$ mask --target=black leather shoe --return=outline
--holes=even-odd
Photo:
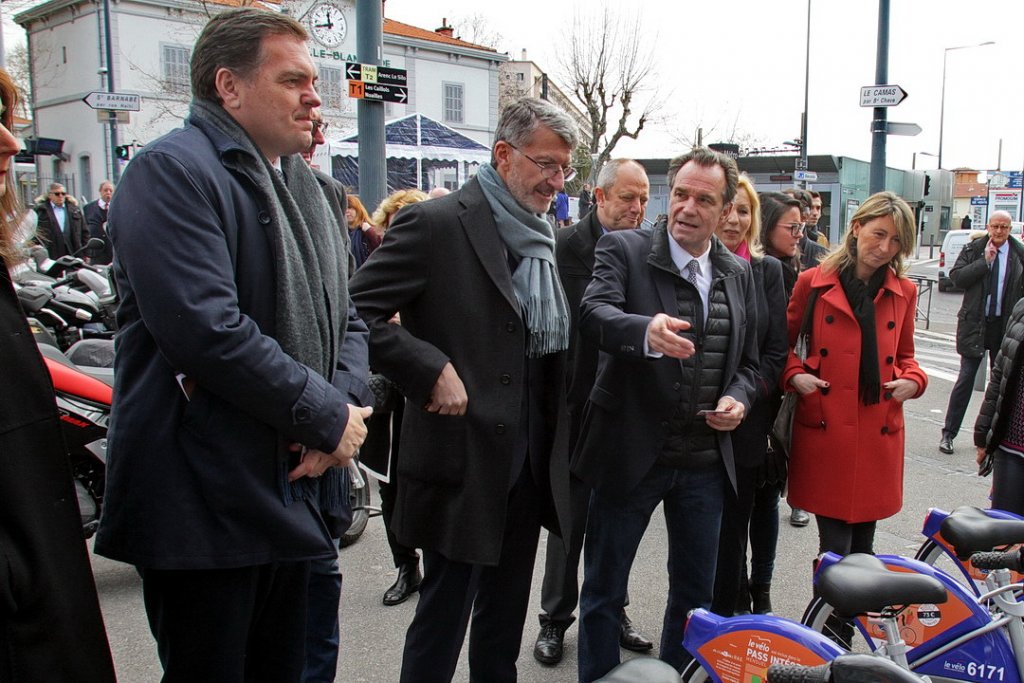
[[[411,595],[419,590],[422,579],[418,563],[405,563],[398,568],[398,575],[395,582],[385,593],[382,601],[385,606],[393,606],[405,602]]]
[[[797,508],[793,508],[790,517],[790,525],[796,527],[804,527],[808,525],[810,521],[810,515],[804,510]]]
[[[546,665],[556,665],[562,660],[564,649],[564,628],[554,623],[543,624],[537,637],[533,653],[534,658],[539,662]]]
[[[653,642],[641,634],[634,626],[623,610],[620,627],[620,645],[622,648],[636,652],[650,652],[653,648]]]
[[[940,441],[940,442],[938,447],[939,451],[945,454],[953,454],[954,451],[952,443],[952,439],[944,435]]]

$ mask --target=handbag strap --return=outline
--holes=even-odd
[[[818,288],[812,288],[807,300],[799,334],[802,336],[806,335],[809,342],[812,325],[812,318],[814,309],[819,292]]]

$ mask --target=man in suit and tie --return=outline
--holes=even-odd
[[[56,259],[62,256],[74,254],[83,247],[86,230],[84,215],[73,199],[69,197],[63,185],[59,183],[52,183],[49,188],[47,198],[36,205],[35,210],[38,216],[37,231],[37,238],[47,249],[51,258]]]
[[[644,168],[638,162],[627,159],[615,159],[608,162],[599,172],[595,194],[597,207],[571,228],[558,231],[556,238],[556,257],[560,278],[568,300],[572,326],[567,378],[567,401],[570,419],[570,452],[575,445],[584,408],[596,375],[599,351],[596,344],[580,337],[578,329],[579,306],[593,273],[595,248],[600,237],[611,231],[636,229],[642,223],[649,196],[649,182]],[[570,482],[573,536],[565,548],[560,542],[547,545],[545,572],[542,588],[542,613],[539,617],[541,626],[534,648],[534,657],[543,664],[554,665],[562,660],[565,630],[576,620],[573,615],[578,599],[578,567],[591,489],[573,477]],[[631,650],[645,652],[653,648],[653,643],[638,632],[623,611],[620,645]]]
[[[110,202],[115,189],[112,181],[104,180],[99,187],[99,198],[86,204],[83,210],[88,231],[88,238],[95,238],[102,239],[104,243],[102,247],[92,248],[87,251],[91,262],[96,265],[109,265],[112,261],[113,252],[106,229],[107,218]]]
[[[739,177],[734,160],[705,148],[697,148],[669,163],[669,215],[651,230],[617,231],[603,237],[596,248],[594,276],[583,298],[580,325],[583,337],[598,345],[602,353],[572,463],[572,472],[593,488],[584,545],[584,582],[580,598],[579,680],[592,682],[619,664],[620,622],[631,564],[654,509],[663,502],[668,536],[669,593],[658,656],[679,669],[689,660],[681,641],[688,611],[711,606],[722,506],[729,487],[735,487],[735,470],[729,433],[741,423],[756,393],[757,355],[755,335],[745,333],[756,321],[756,297],[749,263],[737,258],[714,236],[716,228],[728,218]]]
[[[543,217],[557,192],[576,174],[569,163],[577,140],[576,125],[564,111],[541,99],[525,98],[508,105],[498,121],[491,158],[465,186],[447,196],[407,206],[395,218],[376,253],[355,274],[350,284],[357,310],[370,328],[370,365],[396,383],[407,400],[401,433],[402,451],[397,473],[401,482],[391,527],[400,543],[422,549],[424,569],[416,613],[406,635],[401,682],[451,681],[472,612],[469,646],[470,681],[514,683],[541,525],[568,536],[568,422],[565,407],[565,351],[569,344],[569,310],[555,267],[555,233]],[[402,325],[390,322],[399,312]]]

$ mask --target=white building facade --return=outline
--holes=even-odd
[[[115,92],[140,95],[140,111],[129,112],[127,121],[116,125],[117,144],[138,147],[183,124],[190,96],[189,63],[191,48],[210,14],[238,5],[236,0],[119,0],[110,2],[112,65],[106,63],[103,3],[96,0],[48,0],[17,15],[14,20],[26,30],[31,71],[31,103],[34,137],[64,140],[62,155],[36,156],[36,178],[22,178],[25,197],[54,180],[64,183],[72,194],[92,200],[102,179],[116,175],[114,165],[126,163],[115,158],[107,115],[90,108],[83,100],[91,91],[108,91],[106,69],[112,66]],[[432,31],[384,19],[383,65],[408,70],[408,102],[385,105],[385,119],[420,112],[483,144],[490,146],[498,116],[499,67],[508,56],[452,37],[448,26]],[[355,4],[353,0],[304,0],[268,6],[292,14],[310,30],[309,50],[320,71],[319,85],[324,115],[336,131],[356,127],[356,100],[349,98],[344,64],[357,61]]]

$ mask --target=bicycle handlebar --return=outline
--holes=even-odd
[[[767,674],[767,683],[828,683],[830,664],[808,667],[792,664],[774,664],[769,667]]]
[[[891,683],[920,683],[923,679],[917,675],[902,668],[894,662],[876,654],[865,654],[852,653],[842,655],[824,665],[809,667],[793,664],[777,664],[769,667],[767,677],[768,683],[877,683],[882,680]]]
[[[1004,552],[995,551],[991,552],[981,552],[972,554],[971,559],[971,563],[975,568],[984,570],[1007,569],[1014,571],[1021,572],[1024,568],[1022,561],[1020,549],[1015,549],[1010,551]]]

